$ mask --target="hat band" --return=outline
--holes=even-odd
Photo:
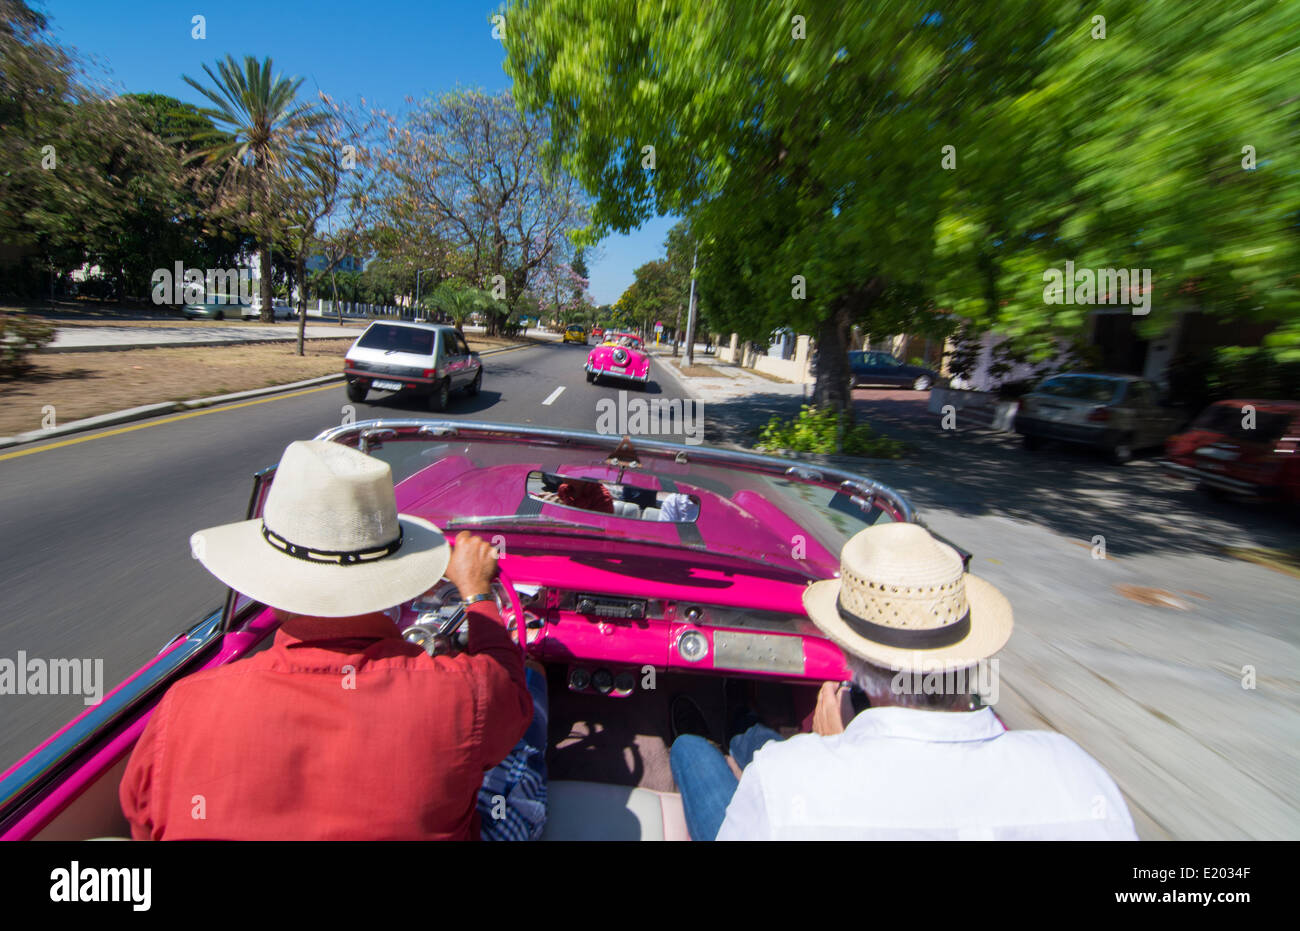
[[[388,544],[374,548],[346,551],[334,551],[318,550],[295,544],[270,530],[263,521],[262,534],[269,544],[290,556],[310,562],[347,566],[380,559],[399,551],[403,541],[403,531],[399,524],[398,537]]]
[[[907,649],[936,649],[953,645],[966,638],[970,630],[970,609],[955,623],[935,628],[916,629],[891,627],[870,622],[846,610],[837,597],[836,606],[842,620],[856,633],[874,642],[885,646]]]

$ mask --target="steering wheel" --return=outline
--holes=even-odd
[[[523,657],[527,660],[527,635],[523,609],[516,590],[508,575],[498,566],[497,576],[491,584],[490,590],[506,629],[513,622],[518,632],[518,640]],[[416,599],[413,605],[422,618],[435,612],[440,615],[448,608],[459,606],[464,610],[464,604],[459,592],[451,581],[444,576],[433,588],[431,597]],[[443,634],[438,633],[439,624],[436,619],[409,626],[403,630],[403,638],[429,649],[435,646],[434,641],[448,641],[461,624]],[[455,591],[457,599],[449,598],[451,591]]]

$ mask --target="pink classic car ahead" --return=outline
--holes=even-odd
[[[609,333],[603,342],[589,353],[585,368],[588,382],[595,383],[602,376],[611,377],[636,382],[644,385],[648,383],[650,364],[649,356],[645,351],[640,337],[629,333]]]
[[[508,628],[527,657],[547,670],[550,698],[546,743],[548,798],[544,839],[671,839],[689,836],[668,760],[671,696],[689,694],[719,731],[738,707],[767,707],[772,725],[791,733],[808,729],[821,683],[848,677],[843,653],[807,618],[802,599],[806,585],[839,572],[839,550],[855,533],[881,522],[917,520],[912,508],[898,493],[865,477],[822,466],[737,451],[682,445],[542,427],[451,421],[385,419],[337,426],[318,436],[382,459],[393,469],[398,510],[432,522],[453,542],[461,529],[473,531],[505,553],[493,591]],[[167,644],[156,657],[0,776],[0,840],[126,837],[129,832],[117,794],[128,758],[163,692],[182,677],[244,659],[269,644],[279,624],[275,611],[232,589],[221,607]],[[430,578],[426,594],[393,608],[406,638],[436,655],[464,648],[464,603],[449,580]],[[277,469],[256,474],[246,517],[260,518]]]

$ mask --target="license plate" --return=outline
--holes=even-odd
[[[626,366],[610,365],[610,371],[615,373],[622,374],[626,373]]]
[[[372,387],[381,390],[387,390],[392,391],[401,390],[403,387],[402,383],[390,381],[381,381],[377,380],[372,383]]]

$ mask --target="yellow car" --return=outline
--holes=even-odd
[[[587,344],[587,334],[584,327],[573,325],[566,328],[563,338],[564,343],[574,342],[583,344]]]

